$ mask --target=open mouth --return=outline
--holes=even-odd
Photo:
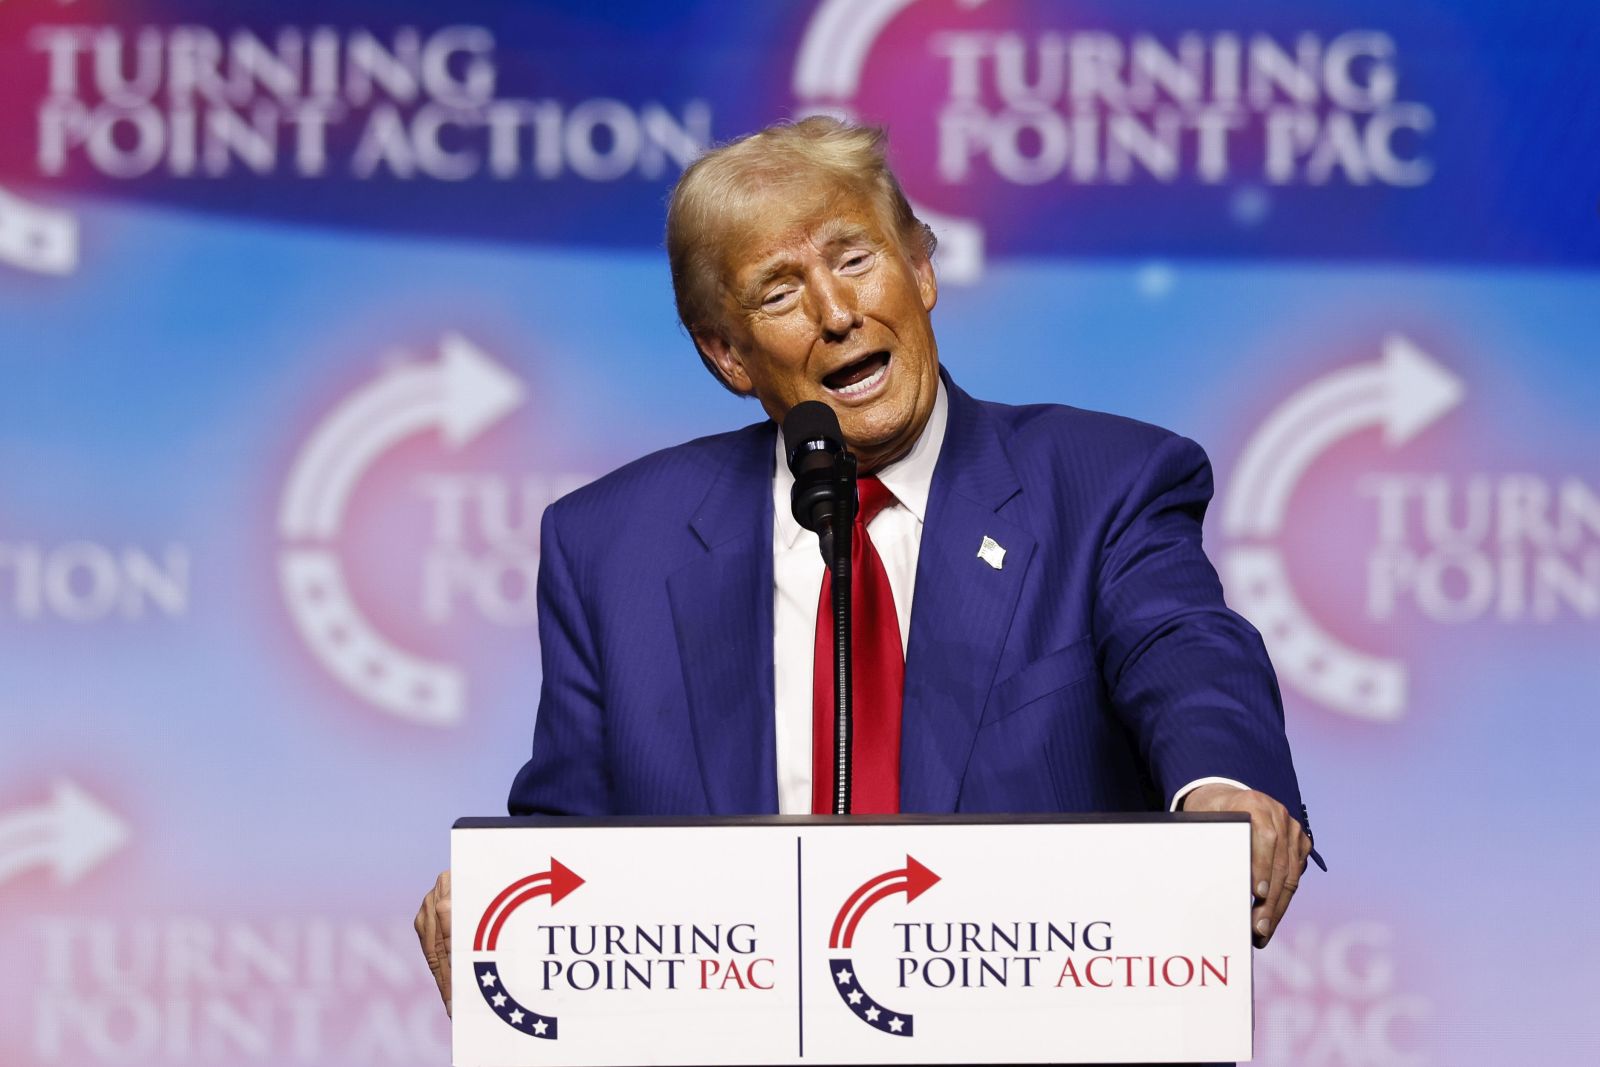
[[[822,384],[836,395],[847,399],[860,397],[871,393],[886,380],[891,355],[886,351],[877,351],[869,354],[829,374],[823,379]]]

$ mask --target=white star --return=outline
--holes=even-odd
[[[852,1005],[861,1003],[863,995],[859,989],[850,991],[847,999]]]
[[[495,1007],[502,1007],[506,1004],[507,998],[504,993],[498,993],[492,998],[492,1002]]]
[[[867,1020],[871,1022],[876,1022],[881,1014],[881,1010],[874,1006],[868,1008],[865,1013]]]
[[[897,1017],[893,1017],[889,1022],[890,1031],[897,1033],[901,1032],[904,1027],[903,1021]]]
[[[520,1010],[514,1010],[509,1017],[509,1021],[514,1025],[520,1025],[524,1017],[524,1013]]]
[[[545,1019],[537,1019],[532,1027],[534,1033],[540,1035],[544,1034],[548,1027]]]
[[[489,988],[494,987],[496,980],[496,975],[492,972],[485,972],[481,977],[481,982],[484,988]]]
[[[849,983],[852,977],[851,972],[847,969],[841,969],[836,975],[839,984],[843,985]]]

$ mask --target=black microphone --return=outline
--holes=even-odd
[[[833,810],[835,815],[849,815],[851,806],[853,716],[851,644],[851,529],[856,509],[856,458],[845,446],[837,415],[827,404],[817,401],[805,401],[791,408],[782,426],[788,465],[795,478],[791,496],[792,513],[800,525],[817,533],[823,558],[831,576],[834,666],[834,739]]]
[[[794,406],[785,418],[782,429],[788,465],[795,479],[791,495],[792,515],[801,526],[818,534],[824,560],[832,566],[833,517],[842,502],[852,503],[854,458],[846,449],[837,416],[831,407],[819,401],[805,401]]]

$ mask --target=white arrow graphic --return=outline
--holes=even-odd
[[[1302,388],[1271,414],[1246,445],[1223,504],[1224,530],[1235,539],[1266,539],[1281,531],[1293,491],[1306,470],[1328,448],[1353,433],[1378,428],[1390,449],[1403,445],[1460,403],[1465,393],[1462,382],[1401,335],[1386,338],[1381,360],[1336,371]],[[1373,721],[1393,721],[1403,713],[1407,689],[1405,664],[1349,648],[1319,626],[1295,596],[1280,550],[1268,544],[1232,546],[1223,556],[1222,568],[1231,603],[1260,627],[1278,672],[1302,691],[1330,708]]]
[[[870,47],[889,22],[916,0],[825,0],[812,16],[800,46],[792,82],[794,92],[804,98],[827,97],[846,101],[858,90],[861,73]]]
[[[302,542],[284,547],[280,557],[280,584],[298,630],[320,662],[345,685],[374,706],[419,723],[444,727],[460,721],[465,711],[466,682],[458,668],[412,655],[391,643],[361,615],[350,594],[337,553],[327,542],[340,531],[349,497],[365,471],[390,448],[414,434],[437,429],[448,447],[462,447],[524,401],[523,385],[463,337],[451,333],[442,338],[438,363],[399,365],[346,399],[318,426],[297,455],[280,502],[279,529],[285,540]]]
[[[1333,444],[1360,430],[1381,426],[1386,446],[1399,447],[1459,404],[1465,392],[1461,381],[1402,336],[1392,335],[1385,340],[1382,360],[1337,371],[1304,387],[1273,412],[1247,444],[1233,479],[1224,510],[1225,531],[1233,537],[1268,537],[1280,532],[1292,491],[1312,462]]]
[[[41,805],[0,814],[0,883],[28,869],[41,866],[52,867],[57,884],[70,885],[117,850],[128,840],[128,828],[117,816],[71,782],[63,779],[53,785],[50,800]]]
[[[329,538],[338,531],[350,492],[368,467],[388,449],[417,432],[437,428],[448,446],[461,447],[519,405],[525,396],[522,384],[473,345],[455,333],[442,338],[440,360],[434,364],[413,363],[394,368],[344,401],[319,425],[297,456],[279,511],[280,533],[287,538]]]

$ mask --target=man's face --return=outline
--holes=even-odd
[[[848,446],[856,453],[864,473],[904,455],[920,434],[932,410],[937,390],[937,350],[929,315],[937,299],[937,285],[927,256],[909,254],[865,194],[835,188],[800,193],[776,191],[761,203],[755,222],[737,231],[727,243],[723,273],[726,289],[722,334],[697,333],[695,337],[736,392],[756,396],[771,417],[781,423],[791,407],[805,400],[821,400],[836,410]]]

